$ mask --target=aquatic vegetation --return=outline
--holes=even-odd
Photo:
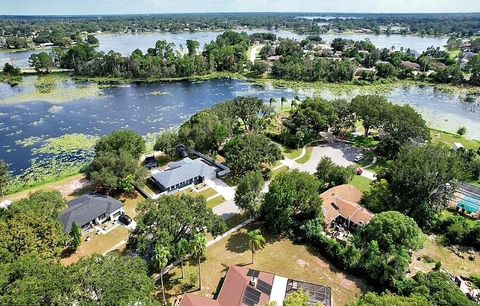
[[[76,154],[80,152],[90,153],[93,152],[93,148],[98,138],[88,135],[80,134],[71,134],[63,135],[59,137],[50,138],[45,140],[45,144],[39,148],[32,151],[36,154],[63,154],[74,153]]]
[[[31,136],[20,140],[15,141],[15,144],[23,147],[27,147],[36,145],[38,143],[42,142],[44,138],[42,137],[35,136]]]
[[[157,91],[153,91],[149,93],[149,95],[154,96],[158,96],[170,94],[167,92]]]
[[[63,108],[62,106],[54,105],[53,106],[49,108],[48,112],[51,113],[59,113]]]
[[[18,94],[8,96],[4,98],[0,98],[0,104],[11,104],[32,102],[41,101],[57,104],[88,98],[101,96],[101,90],[96,83],[87,83],[83,82],[79,83],[73,81],[67,76],[57,74],[46,77],[26,77],[24,82],[19,85],[20,90]]]
[[[34,83],[35,89],[41,94],[46,94],[50,93],[55,89],[57,88],[57,80],[55,77],[49,76],[39,76]]]

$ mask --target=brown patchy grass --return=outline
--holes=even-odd
[[[228,268],[233,265],[247,266],[256,269],[273,273],[290,278],[325,285],[332,288],[333,298],[337,305],[344,305],[368,291],[368,286],[360,279],[347,274],[330,264],[327,259],[311,250],[306,246],[294,244],[290,239],[277,240],[264,233],[267,243],[264,249],[256,253],[254,264],[251,264],[251,253],[248,247],[247,229],[243,229],[207,248],[206,258],[202,264],[202,272],[203,290],[198,292],[198,281],[197,283],[198,268],[195,261],[186,265],[186,280],[181,280],[181,271],[178,266],[164,277],[168,280],[167,291],[169,297],[173,301],[175,297],[189,291],[202,296],[212,297],[216,290],[221,278],[225,275]],[[252,225],[248,230],[254,229]]]
[[[480,274],[480,259],[478,255],[474,261],[470,261],[467,257],[463,259],[454,254],[448,247],[443,246],[437,241],[435,236],[431,236],[426,239],[424,248],[416,252],[412,256],[411,273],[414,274],[418,271],[428,272],[433,269],[436,261],[442,261],[442,268],[455,275],[461,274],[462,275]],[[418,257],[430,257],[433,261],[429,263],[423,259],[419,261]]]
[[[80,246],[76,252],[70,256],[66,258],[61,259],[61,263],[64,265],[69,265],[75,263],[84,257],[93,255],[94,254],[98,254],[102,255],[106,252],[110,250],[123,241],[127,239],[129,234],[129,230],[125,226],[120,225],[105,235],[101,234],[96,235],[94,231],[82,237],[82,242]],[[125,244],[124,244],[118,248],[121,252],[125,248]],[[86,236],[91,237],[90,241],[85,241]]]
[[[78,174],[72,176],[38,186],[30,188],[20,192],[0,197],[0,202],[8,199],[13,201],[17,201],[24,198],[28,197],[32,193],[39,191],[58,191],[68,200],[69,200],[75,197],[74,192],[75,194],[74,186],[86,178],[83,174]]]

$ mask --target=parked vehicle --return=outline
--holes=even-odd
[[[130,225],[132,222],[133,221],[131,217],[125,214],[122,214],[119,218],[118,220],[125,225]]]
[[[354,160],[354,162],[359,162],[364,160],[364,155],[362,154],[360,154],[356,156]]]

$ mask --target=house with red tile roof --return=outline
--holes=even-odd
[[[337,224],[341,224],[344,228],[352,230],[358,226],[362,226],[368,224],[373,217],[374,214],[359,204],[364,194],[354,186],[347,184],[341,185],[329,189],[320,195],[323,201],[323,210],[325,223],[327,227],[327,230]]]
[[[319,303],[325,306],[330,306],[334,305],[332,299],[331,292],[331,288],[325,286],[289,279],[271,273],[245,268],[247,267],[232,266],[228,270],[216,299],[212,299],[191,294],[185,294],[178,306],[264,306],[274,301],[278,305],[283,305],[283,301],[291,294],[297,291],[301,290],[310,296],[310,304],[315,305]]]

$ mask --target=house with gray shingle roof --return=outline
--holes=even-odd
[[[86,194],[88,195],[83,195],[75,199],[68,202],[68,207],[60,216],[60,221],[63,223],[65,232],[70,232],[73,222],[75,224],[84,230],[94,225],[98,225],[110,220],[111,221],[117,220],[120,215],[124,213],[123,203],[111,197],[97,194]]]
[[[179,161],[171,163],[168,168],[163,171],[152,174],[151,180],[157,185],[161,192],[171,192],[193,184],[197,184],[209,179],[214,179],[216,176],[219,169],[214,165],[201,158],[193,159],[187,157]]]
[[[170,163],[167,168],[161,171],[153,170],[150,178],[149,179],[159,190],[161,194],[171,193],[188,186],[221,177],[230,173],[230,169],[226,166],[216,161],[210,157],[199,152],[191,150],[190,155],[198,158],[193,159],[188,156],[178,161]]]

